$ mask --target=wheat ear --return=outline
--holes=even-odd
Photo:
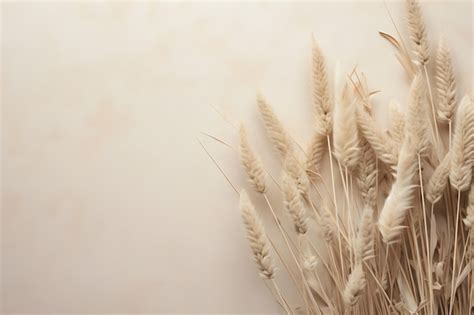
[[[441,162],[436,168],[431,177],[427,185],[426,192],[426,197],[429,202],[433,204],[440,200],[446,187],[448,183],[449,174],[451,161],[450,160],[450,153],[448,152],[445,156]]]
[[[390,135],[395,143],[401,144],[403,142],[403,138],[405,134],[405,114],[401,110],[399,104],[393,101],[389,102],[389,127],[390,125],[389,131]]]
[[[320,172],[321,162],[325,153],[327,149],[326,141],[326,136],[322,135],[318,132],[314,132],[310,143],[307,151],[306,160],[306,170],[307,174],[310,179],[314,180]]]
[[[466,209],[466,218],[463,220],[466,226],[471,230],[474,226],[474,181],[473,183],[472,181],[470,190],[468,196],[468,203]],[[474,233],[470,233],[473,234],[474,234]]]
[[[456,83],[450,53],[442,37],[438,45],[436,60],[436,84],[438,95],[438,108],[437,115],[438,121],[445,123],[451,122],[455,111],[456,101]]]
[[[260,93],[257,97],[257,104],[263,121],[268,135],[271,141],[276,149],[279,153],[282,158],[285,158],[287,154],[291,149],[291,141],[280,120],[279,120],[271,107],[263,97]]]
[[[334,147],[335,155],[343,167],[352,170],[356,167],[360,157],[360,151],[359,140],[356,117],[356,105],[355,98],[353,98],[347,82],[346,81],[336,104],[334,114],[334,128],[333,132],[334,142]]]
[[[461,101],[456,114],[455,128],[451,151],[451,164],[449,177],[453,187],[458,190],[463,191],[468,189],[472,178],[472,169],[474,161],[474,102],[467,94]]]
[[[363,210],[361,218],[359,222],[358,232],[357,234],[355,246],[355,252],[356,262],[362,262],[374,257],[374,226],[373,209],[370,205],[365,205]]]
[[[320,216],[320,220],[319,224],[321,228],[322,234],[323,232],[323,237],[326,242],[330,246],[336,242],[337,238],[339,232],[332,216],[331,211],[328,207],[327,203],[323,199],[321,206],[321,208],[319,212]]]
[[[392,168],[396,168],[398,157],[398,145],[390,139],[387,135],[382,133],[377,130],[375,122],[368,113],[361,109],[357,109],[357,120],[359,128],[364,138],[368,141],[375,152],[378,158],[388,166]]]
[[[420,74],[417,74],[413,80],[410,89],[410,93],[407,111],[406,126],[406,134],[410,139],[412,147],[420,156],[427,156],[430,143],[429,130],[429,122],[426,109],[428,105],[426,101],[426,93],[425,86]]]
[[[362,263],[357,263],[349,276],[348,281],[344,289],[343,293],[343,297],[344,303],[348,306],[354,306],[358,301],[360,296],[365,288],[366,282],[365,274],[363,268]]]
[[[307,231],[307,223],[308,219],[304,202],[300,193],[297,186],[296,182],[287,174],[283,173],[282,180],[282,188],[284,196],[284,203],[287,210],[294,223],[295,229],[298,234],[305,234]]]
[[[297,188],[301,195],[305,200],[309,200],[308,193],[309,195],[310,182],[305,170],[299,160],[295,156],[294,154],[288,154],[284,160],[283,171],[295,181]]]
[[[414,47],[414,53],[416,57],[415,62],[420,65],[423,66],[428,63],[429,59],[429,50],[426,31],[425,24],[422,17],[421,10],[419,4],[416,0],[407,0],[406,5],[408,28],[410,34],[410,38]]]
[[[374,151],[366,139],[362,137],[361,142],[361,150],[362,154],[358,168],[357,177],[357,181],[360,192],[364,203],[372,207],[376,207],[377,197],[377,191],[376,186],[377,182],[377,161],[376,156]]]
[[[386,200],[379,217],[378,222],[378,227],[381,233],[384,242],[388,244],[396,242],[404,226],[402,225],[405,219],[407,211],[412,207],[413,191],[414,193],[415,187],[414,182],[418,164],[416,153],[410,143],[409,139],[407,137],[402,146],[396,170],[396,179]]]
[[[260,193],[264,193],[267,189],[265,177],[265,172],[261,163],[260,159],[253,151],[249,143],[245,129],[243,125],[241,125],[239,134],[240,136],[240,143],[239,147],[240,157],[241,162],[248,176],[250,182],[256,190]]]
[[[274,261],[270,254],[270,244],[265,232],[264,227],[255,209],[246,192],[243,189],[240,194],[240,208],[242,217],[246,232],[254,258],[260,272],[260,276],[265,279],[273,279],[275,274]]]
[[[312,57],[312,89],[313,107],[315,118],[315,131],[320,134],[325,136],[330,134],[332,127],[332,105],[330,99],[328,79],[326,68],[325,60],[321,50],[315,40],[313,38]]]

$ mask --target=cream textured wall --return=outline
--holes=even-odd
[[[30,3],[1,2],[2,157],[1,312],[60,313],[145,313],[277,313],[277,309],[256,272],[242,231],[236,196],[201,149],[195,138],[200,137],[237,186],[246,185],[235,152],[198,134],[203,130],[235,145],[235,130],[210,107],[218,107],[231,122],[245,120],[270,170],[277,165],[257,117],[254,100],[257,90],[265,94],[296,139],[305,144],[311,129],[309,77],[311,33],[316,37],[327,56],[330,70],[338,59],[346,71],[355,66],[367,74],[371,88],[382,91],[374,100],[381,115],[389,99],[395,98],[403,103],[407,95],[407,83],[389,45],[377,33],[380,29],[395,34],[383,2],[253,3],[131,3],[56,2]],[[472,86],[473,50],[472,4],[468,2],[424,2],[424,13],[432,44],[443,32],[455,58],[460,91],[465,92]],[[403,3],[389,2],[389,7],[396,21],[402,24]]]

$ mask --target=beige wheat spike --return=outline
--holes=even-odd
[[[291,149],[292,145],[290,139],[281,122],[277,117],[273,110],[266,100],[264,99],[262,95],[258,94],[257,97],[257,104],[263,121],[267,132],[270,139],[276,149],[279,153],[282,158],[285,158],[287,154]]]
[[[416,57],[415,63],[419,65],[423,66],[428,63],[429,59],[429,46],[428,46],[426,30],[421,11],[418,1],[414,0],[406,0],[406,7],[408,27],[409,32],[411,41],[414,48],[414,53]]]
[[[357,179],[358,186],[364,203],[372,207],[376,207],[377,195],[376,185],[377,183],[377,163],[376,156],[374,151],[366,139],[362,137],[361,142],[361,153],[362,151],[360,162],[358,166]]]
[[[401,109],[399,104],[393,101],[389,102],[389,115],[390,127],[389,132],[394,142],[400,145],[403,141],[405,133],[405,115]]]
[[[455,129],[452,143],[451,154],[450,178],[451,184],[454,188],[463,191],[468,189],[472,178],[472,170],[474,162],[474,104],[473,100],[467,94],[461,101],[456,114]]]
[[[265,279],[273,279],[275,274],[275,269],[273,259],[270,254],[270,244],[265,232],[264,226],[260,220],[255,209],[246,192],[243,189],[240,194],[240,208],[242,217],[246,232],[254,258],[260,272],[260,276]]]
[[[463,220],[466,226],[471,230],[474,226],[474,181],[473,183],[472,181],[470,190],[468,196],[468,201],[466,209],[466,218],[464,219]],[[473,231],[472,233],[471,231],[471,235],[474,235]]]
[[[415,181],[418,163],[416,153],[407,137],[402,146],[396,170],[396,179],[386,200],[378,219],[378,226],[384,242],[388,244],[394,243],[397,241],[402,229],[404,228],[403,223],[405,219],[407,211],[412,207],[413,194],[415,189]]]
[[[370,205],[365,205],[362,214],[359,224],[358,231],[356,239],[355,248],[355,252],[356,262],[362,262],[374,257],[374,226],[373,209]]]
[[[343,294],[343,299],[346,306],[353,306],[357,304],[358,300],[364,289],[366,284],[366,280],[365,275],[362,264],[357,263],[349,276],[348,281],[344,289]]]
[[[310,200],[308,195],[310,186],[310,182],[305,170],[300,161],[296,158],[294,154],[288,154],[284,160],[283,171],[295,181],[297,188],[301,195],[305,200]]]
[[[328,209],[327,202],[323,200],[321,205],[320,216],[320,220],[319,225],[320,225],[324,240],[326,241],[329,246],[330,246],[335,243],[338,233],[337,227],[335,223],[329,208]]]
[[[439,122],[448,123],[452,120],[455,110],[456,102],[456,83],[450,54],[449,50],[444,41],[441,37],[438,46],[436,60],[436,83],[438,95],[438,105],[437,118]]]
[[[364,138],[368,141],[375,152],[377,157],[388,166],[395,169],[397,163],[398,157],[398,145],[393,141],[385,134],[381,133],[376,127],[375,121],[363,110],[359,109],[357,111],[357,120],[359,128]]]
[[[330,134],[332,127],[332,107],[329,90],[328,78],[325,61],[324,57],[320,48],[313,38],[312,57],[312,91],[313,107],[315,118],[315,129],[318,134],[326,136]]]
[[[336,158],[338,159],[342,166],[350,170],[354,170],[360,158],[360,148],[356,117],[356,99],[351,94],[348,83],[346,81],[336,104],[334,114],[334,128],[333,132],[334,142],[334,149]]]
[[[256,190],[256,191],[260,193],[264,193],[267,189],[265,177],[265,172],[261,163],[260,159],[253,151],[250,145],[248,140],[246,131],[243,125],[241,125],[240,130],[240,143],[239,147],[240,157],[241,162],[248,176],[250,182]]]
[[[430,138],[429,133],[430,131],[427,110],[426,93],[425,86],[421,77],[418,73],[413,80],[410,89],[410,93],[407,110],[406,125],[406,134],[410,139],[411,144],[416,153],[422,156],[426,156],[429,152]]]
[[[287,174],[283,173],[282,180],[282,188],[284,196],[284,203],[287,210],[289,214],[293,221],[295,229],[298,234],[305,234],[307,231],[307,222],[308,218],[307,215],[304,201],[298,189],[295,181]]]
[[[433,204],[439,201],[443,195],[443,193],[448,183],[449,174],[450,168],[450,153],[448,152],[445,156],[441,162],[436,168],[427,184],[426,191],[426,196],[427,200]]]
[[[310,179],[314,180],[320,172],[321,162],[325,153],[327,149],[327,137],[317,132],[314,132],[309,146],[307,151],[306,162],[306,170],[307,174]]]

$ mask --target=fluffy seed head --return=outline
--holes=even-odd
[[[313,180],[318,176],[316,176],[320,171],[320,165],[324,154],[325,154],[327,147],[326,136],[322,135],[318,132],[314,132],[307,152],[306,163],[306,171],[309,178]]]
[[[360,158],[360,148],[356,117],[356,99],[351,94],[348,83],[346,82],[342,90],[341,94],[336,103],[334,115],[334,128],[333,132],[335,155],[343,167],[346,167],[350,170],[355,169]]]
[[[472,184],[471,182],[471,187],[468,196],[468,203],[466,208],[466,212],[467,214],[465,219],[463,220],[466,226],[471,230],[474,225],[474,181]],[[470,233],[473,234],[473,232]]]
[[[456,116],[455,127],[451,151],[450,180],[453,187],[461,191],[464,191],[468,189],[472,178],[472,170],[474,162],[474,102],[467,94],[462,100],[458,108]]]
[[[308,195],[310,186],[310,182],[305,170],[299,160],[292,154],[288,154],[285,159],[283,167],[283,171],[291,178],[293,179],[301,196],[306,200],[308,200]]]
[[[250,182],[256,190],[256,191],[260,193],[264,193],[267,188],[266,186],[265,173],[259,157],[254,153],[248,141],[247,135],[245,129],[243,125],[241,125],[240,130],[240,143],[239,147],[240,157],[241,163],[247,174]]]
[[[427,114],[426,89],[420,74],[417,74],[414,79],[411,85],[407,116],[406,129],[406,134],[413,148],[417,154],[424,156],[428,154],[429,144],[430,144],[429,131],[429,123]]]
[[[260,220],[255,209],[246,192],[243,190],[240,195],[240,208],[242,217],[246,232],[255,261],[259,269],[261,278],[270,279],[274,278],[275,270],[274,263],[270,253],[270,246],[263,225]]]
[[[423,66],[428,63],[429,59],[429,47],[428,45],[425,24],[422,17],[421,10],[419,3],[415,0],[406,0],[406,7],[408,23],[408,28],[410,35],[411,42],[413,46],[415,57],[416,57],[415,62],[417,64]]]
[[[449,174],[450,168],[450,153],[448,152],[433,173],[427,185],[426,190],[426,196],[427,200],[433,204],[440,200],[446,187],[448,183]]]
[[[285,130],[282,124],[276,115],[271,107],[263,97],[260,93],[257,97],[257,104],[263,121],[268,135],[272,143],[282,158],[286,157],[287,153],[291,151],[291,143],[290,139]]]
[[[365,205],[363,211],[362,216],[360,220],[358,230],[355,247],[355,254],[357,262],[365,261],[373,257],[374,257],[374,227],[373,210],[371,206]]]
[[[389,111],[390,127],[389,132],[391,136],[395,143],[402,144],[405,133],[405,115],[400,108],[400,105],[392,101],[389,104]]]
[[[296,183],[293,178],[283,172],[282,180],[283,184],[282,187],[284,195],[284,203],[287,210],[289,214],[293,221],[295,229],[298,234],[305,234],[307,231],[307,217],[305,205]]]
[[[324,57],[318,45],[313,38],[312,61],[312,86],[313,108],[315,116],[315,131],[321,135],[325,136],[330,134],[332,126],[332,106],[329,92],[328,79]]]
[[[379,132],[376,127],[375,121],[364,110],[358,109],[357,112],[357,121],[359,129],[364,138],[367,140],[373,149],[378,159],[379,159],[391,168],[395,168],[397,164],[398,156],[398,145],[393,141],[385,134]]]
[[[366,284],[365,274],[361,263],[357,263],[349,276],[349,278],[343,292],[343,297],[344,303],[348,306],[353,306],[357,304],[358,300],[364,289]]]
[[[455,111],[456,101],[456,83],[450,53],[442,37],[439,42],[436,58],[436,77],[435,75],[438,98],[438,106],[437,117],[438,121],[445,123],[451,122]]]
[[[415,181],[414,181],[417,169],[417,157],[414,150],[406,139],[402,147],[397,168],[396,179],[386,200],[379,217],[378,222],[378,226],[384,242],[388,244],[394,243],[397,241],[402,229],[404,228],[403,223],[405,219],[407,211],[413,206],[412,204],[413,194]]]
[[[376,156],[374,151],[370,145],[365,138],[361,138],[361,151],[362,153],[359,165],[358,164],[357,180],[358,186],[364,203],[372,207],[376,207],[377,195],[377,166],[376,162],[377,162]]]

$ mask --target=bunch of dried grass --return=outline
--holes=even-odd
[[[260,159],[252,149],[242,126],[240,134],[240,153],[245,172],[256,193],[263,197],[276,226],[277,234],[267,234],[247,194],[241,193],[241,208],[248,239],[261,276],[272,285],[268,287],[285,313],[294,314],[470,314],[474,300],[474,231],[474,184],[472,177],[474,162],[474,94],[467,95],[457,104],[453,65],[447,45],[440,40],[434,75],[428,72],[426,65],[431,59],[426,29],[419,4],[413,0],[406,0],[407,17],[413,61],[402,40],[385,33],[379,33],[397,49],[397,56],[411,81],[410,97],[407,101],[406,113],[395,103],[390,104],[390,127],[387,133],[377,130],[371,113],[370,94],[366,83],[355,71],[341,84],[342,90],[331,93],[328,82],[329,77],[321,48],[313,41],[312,71],[314,130],[309,148],[302,154],[269,104],[259,95],[257,102],[269,139],[279,154],[283,171],[281,184],[273,179],[276,188],[283,197],[283,206],[287,215],[279,214],[277,205],[266,195],[272,192]],[[295,285],[280,289],[274,262],[280,263]],[[448,137],[439,137],[439,125],[449,124]],[[323,178],[321,169],[330,168],[331,178]],[[288,299],[290,289],[297,292],[298,299]],[[435,80],[437,93],[433,95],[430,83]],[[342,187],[343,197],[337,195],[336,186]],[[381,188],[382,180],[389,186],[385,193]]]

